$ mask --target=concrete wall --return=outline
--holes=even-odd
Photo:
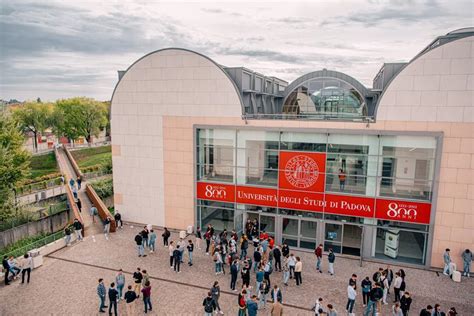
[[[37,235],[43,233],[53,233],[58,231],[62,229],[66,226],[70,219],[70,210],[65,210],[65,211],[43,218],[38,221],[30,222],[5,231],[0,232],[0,248],[3,248],[17,241],[26,237],[31,236]]]

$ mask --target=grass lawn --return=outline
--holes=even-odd
[[[81,149],[80,150],[70,151],[79,166],[79,168],[83,168],[103,164],[111,159],[111,146],[100,146],[102,147],[97,147]]]
[[[59,172],[59,170],[54,153],[51,152],[46,154],[40,155],[35,155],[31,157],[30,170],[30,179],[35,179],[47,175]]]

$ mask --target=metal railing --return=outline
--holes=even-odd
[[[243,120],[259,120],[257,119],[265,120],[298,120],[321,121],[336,121],[351,122],[370,123],[375,122],[375,118],[372,116],[364,116],[342,115],[327,114],[307,113],[302,114],[290,113],[277,113],[273,114],[257,113],[248,113],[241,116]]]
[[[12,256],[16,258],[23,255],[29,251],[33,249],[39,248],[55,241],[63,238],[65,234],[63,230],[57,232],[40,239],[27,244],[5,253],[3,251],[0,251],[0,255],[3,259],[3,256]]]

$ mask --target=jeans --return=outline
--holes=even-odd
[[[137,245],[138,253],[139,256],[143,256],[144,254],[144,249],[143,245]]]
[[[142,244],[144,248],[148,246],[148,238],[143,238],[143,240]]]
[[[277,259],[275,259],[275,270],[277,270],[281,271],[281,259],[279,258]]]
[[[122,298],[123,289],[125,284],[117,284],[117,290],[119,294],[118,293],[120,299],[121,298]]]
[[[254,264],[253,271],[256,272],[257,272],[257,269],[260,263],[260,262],[255,261]]]
[[[193,263],[193,253],[192,251],[188,251],[189,260],[188,263],[191,264]]]
[[[155,251],[155,241],[149,241],[148,246],[150,250]]]
[[[27,279],[27,283],[31,282],[30,281],[30,278],[31,268],[25,268],[27,269],[23,269],[22,272],[22,283],[24,283],[25,276],[26,272],[28,274]]]
[[[316,268],[319,272],[321,269],[321,257],[317,257]]]
[[[247,256],[247,249],[241,249],[241,251],[240,260],[241,260]]]
[[[148,308],[151,312],[152,310],[151,297],[143,297],[144,306],[145,310],[145,314],[146,312],[147,314]]]
[[[368,316],[371,312],[372,310],[372,316],[375,316],[377,308],[376,309],[377,302],[369,299],[369,301],[366,308],[365,313],[364,311],[364,316]]]
[[[290,276],[290,272],[288,271],[284,271],[283,274],[283,280],[284,284],[287,284]]]
[[[449,272],[449,264],[445,264],[443,271],[444,274],[448,274]]]
[[[181,263],[179,259],[177,258],[175,258],[174,263],[174,271],[179,272],[180,270],[180,263]]]
[[[394,292],[395,296],[394,300],[395,302],[399,302],[400,300],[400,289],[398,288],[394,288]]]
[[[117,301],[110,301],[109,304],[109,315],[113,314],[112,313],[112,308],[113,306],[115,316],[119,315],[117,313]]]
[[[351,299],[348,299],[348,301],[346,305],[346,309],[349,313],[353,313],[352,312],[354,306],[355,300]]]
[[[470,274],[470,270],[471,262],[463,261],[463,273],[466,274]]]
[[[387,304],[387,303],[386,299],[387,301],[388,288],[384,288],[383,291],[383,303],[386,304]]]
[[[106,237],[108,236],[110,229],[110,224],[106,224],[104,227],[104,233]]]
[[[168,237],[163,237],[163,242],[164,246],[168,246],[169,245],[168,241]]]
[[[206,253],[209,253],[210,241],[209,239],[206,239]]]
[[[82,234],[82,230],[75,230],[77,237],[78,240],[82,240],[83,239]]]
[[[334,274],[334,263],[329,263],[329,272],[330,274]]]
[[[258,302],[259,307],[261,306],[265,307],[266,305],[266,294],[262,292],[260,293],[260,297],[259,304]]]
[[[367,305],[367,304],[369,300],[369,296],[370,292],[362,292],[363,300],[363,305]]]
[[[260,286],[262,282],[256,281],[256,285],[255,289],[257,297],[260,295]]]
[[[236,283],[237,279],[237,275],[232,274],[231,279],[231,281],[230,286],[231,290],[235,290]]]
[[[222,270],[222,263],[218,262],[216,262],[215,265],[215,271],[216,273],[220,273]]]
[[[101,310],[99,311],[103,310],[104,307],[105,309],[105,296],[99,296],[100,302],[99,310]]]
[[[66,245],[69,245],[71,241],[71,235],[66,235],[65,240]]]

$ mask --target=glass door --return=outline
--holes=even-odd
[[[260,229],[259,233],[264,231],[270,236],[274,239],[275,239],[275,217],[273,216],[269,216],[260,214],[260,222],[259,220],[260,225]]]
[[[282,217],[282,243],[286,243],[288,246],[293,247],[298,247],[299,225],[299,219],[295,218]]]
[[[327,251],[331,248],[333,249],[334,253],[341,253],[342,250],[343,228],[342,224],[329,223],[325,223],[325,233],[324,250]]]
[[[344,224],[343,230],[344,230],[342,245],[342,253],[349,255],[360,256],[360,252],[362,236],[362,227],[356,225]]]
[[[301,219],[300,221],[299,238],[299,248],[309,249],[314,250],[316,247],[317,226],[317,222],[316,221],[312,221],[306,220]]]

